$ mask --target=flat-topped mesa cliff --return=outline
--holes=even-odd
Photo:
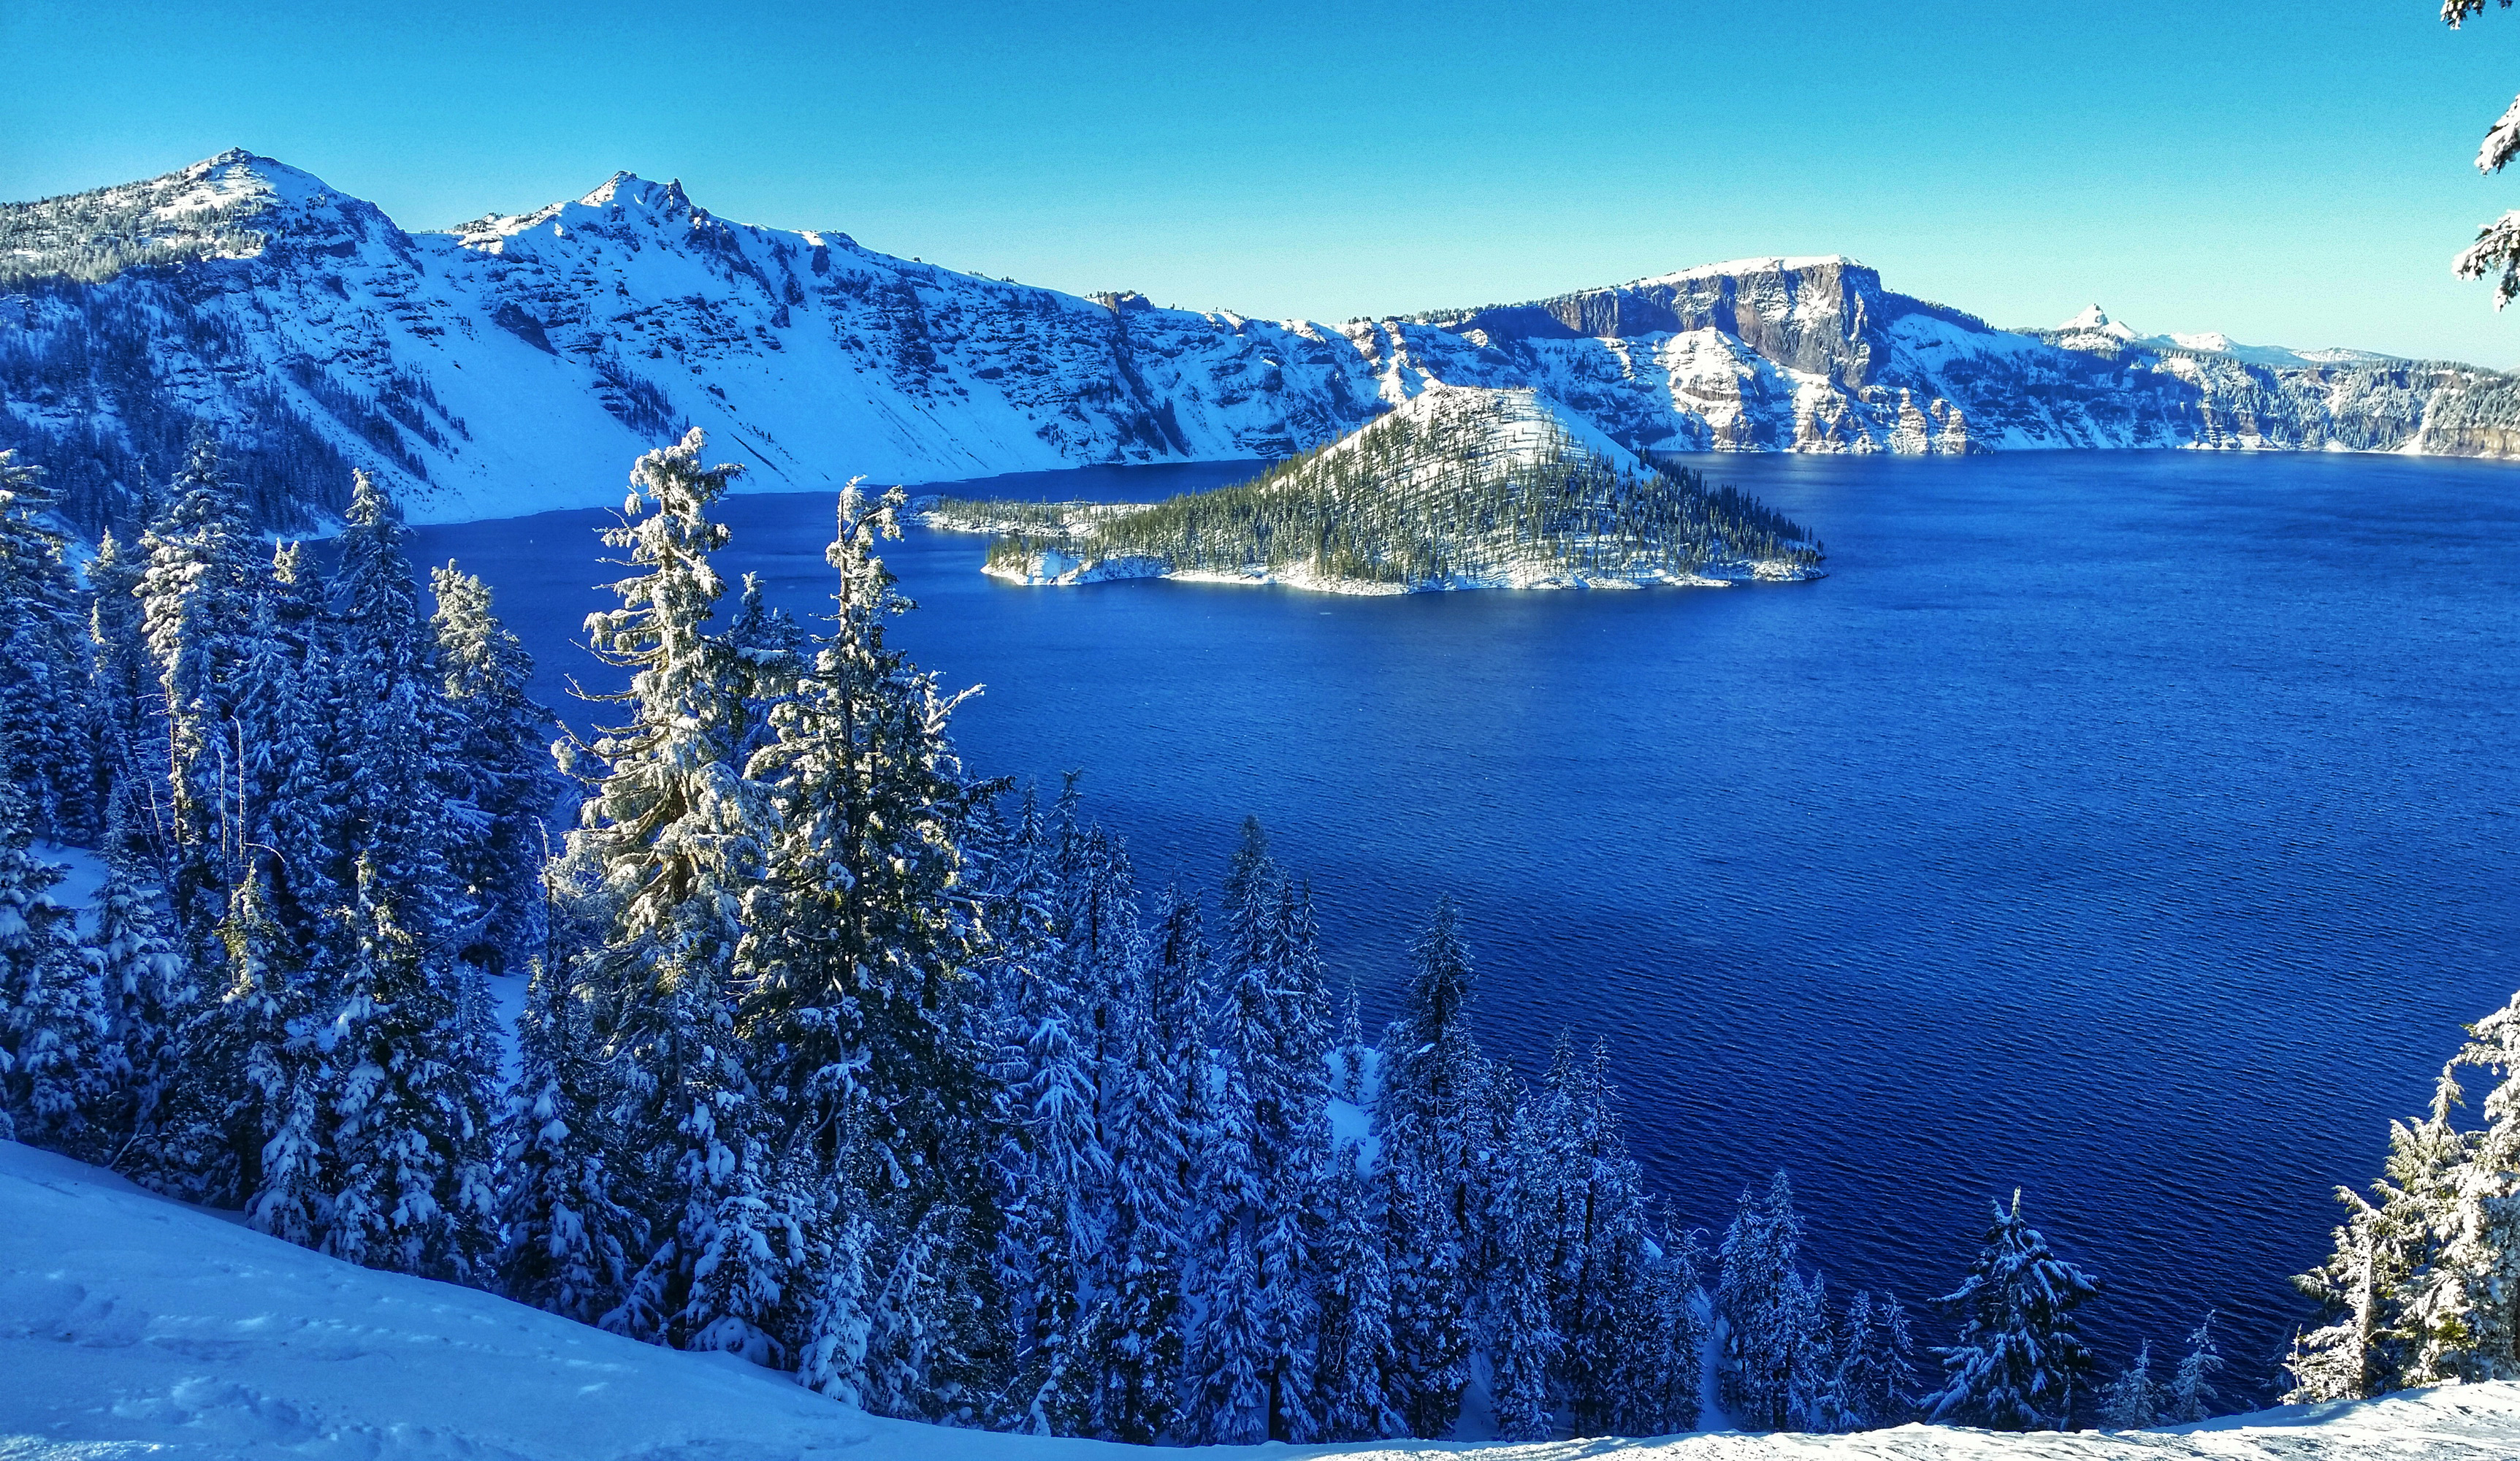
[[[1281,464],[1251,481],[1145,506],[942,501],[925,514],[930,526],[995,534],[985,571],[1027,585],[1061,585],[1148,577],[1283,585],[1330,592],[1379,594],[1477,588],[1577,588],[1799,580],[1819,576],[1820,547],[1803,528],[1730,488],[1709,489],[1701,476],[1652,465],[1535,391],[1436,386],[1339,440]]]
[[[1537,390],[1571,418],[1635,450],[1952,453],[2022,448],[2199,447],[2520,455],[2520,379],[2464,365],[2233,344],[2218,335],[2145,336],[2104,320],[2015,332],[1886,288],[1875,270],[1838,256],[1733,260],[1531,302],[1331,324],[1161,308],[1126,290],[1080,297],[882,254],[836,231],[765,229],[717,218],[677,185],[618,174],[580,197],[437,231],[407,231],[378,208],[287,164],[238,150],[151,180],[0,208],[0,444],[48,471],[76,528],[131,522],[201,422],[219,433],[232,476],[263,526],[307,527],[338,513],[354,466],[379,475],[419,522],[499,517],[614,501],[624,461],[698,425],[752,491],[831,490],[856,475],[908,484],[1110,463],[1280,458],[1331,441],[1437,386]]]

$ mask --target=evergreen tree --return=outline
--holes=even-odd
[[[118,786],[111,799],[106,855],[107,876],[95,898],[94,927],[85,945],[103,1004],[105,1049],[100,1061],[110,1089],[103,1123],[114,1144],[109,1161],[120,1170],[148,1170],[154,1164],[142,1158],[158,1125],[162,1097],[174,1073],[177,1028],[196,993],[190,970],[164,940],[156,907],[156,890],[140,883],[134,864],[139,860],[117,829],[126,824],[127,788]]]
[[[95,738],[92,795],[111,810],[112,798],[123,799],[122,823],[108,833],[127,842],[126,851],[149,865],[148,882],[163,882],[169,835],[162,689],[145,631],[141,591],[149,560],[145,546],[126,544],[108,529],[87,569],[89,587],[89,695]]]
[[[107,1104],[103,1020],[85,963],[78,955],[71,913],[51,896],[64,871],[32,854],[26,797],[15,780],[0,780],[0,1119],[20,1140],[82,1157],[97,1155],[105,1136],[97,1121]],[[0,751],[15,738],[0,737]]]
[[[1504,1257],[1488,1298],[1485,1344],[1491,1379],[1490,1387],[1499,1439],[1527,1441],[1549,1438],[1554,1426],[1554,1375],[1560,1359],[1561,1338],[1552,1318],[1552,1267],[1560,1234],[1552,1231],[1560,1215],[1554,1201],[1560,1175],[1551,1134],[1541,1131],[1542,1114],[1525,1102],[1515,1123],[1507,1171],[1491,1212]],[[1571,1383],[1592,1382],[1588,1367],[1602,1357],[1588,1350],[1567,1356]],[[1607,1399],[1588,1387],[1587,1398],[1598,1411]],[[1591,1307],[1569,1294],[1564,1308]]]
[[[765,791],[730,762],[743,715],[725,647],[705,627],[725,585],[708,561],[727,533],[705,516],[738,469],[699,465],[704,439],[698,432],[638,460],[628,513],[653,509],[603,534],[607,545],[627,550],[634,574],[611,586],[624,607],[588,617],[594,650],[630,673],[630,689],[611,699],[630,713],[586,752],[601,768],[569,843],[569,871],[605,926],[576,978],[597,992],[608,1055],[623,1073],[621,1126],[646,1135],[635,1190],[653,1244],[605,1327],[655,1342],[687,1346],[703,1334],[746,1344],[760,1306],[741,1298],[732,1334],[717,1327],[698,1267],[734,1231],[762,1237],[781,1205],[771,1202],[757,1130],[762,1119],[731,1015],[733,962],[743,932],[742,892],[760,878],[772,813]]]
[[[102,809],[96,760],[96,731],[90,713],[85,604],[64,556],[67,540],[50,521],[60,499],[44,487],[39,470],[18,462],[13,451],[0,450],[0,722],[10,727],[8,773],[26,797],[28,824],[39,835],[84,842],[98,830]]]
[[[162,515],[142,536],[148,563],[135,589],[142,608],[140,628],[156,676],[156,692],[162,708],[162,753],[156,758],[167,777],[163,845],[169,860],[169,893],[178,938],[197,968],[217,962],[217,928],[225,917],[238,845],[228,819],[238,768],[228,731],[234,708],[234,670],[246,661],[257,579],[242,506],[221,470],[215,438],[197,432]]]
[[[1261,1305],[1260,1281],[1245,1235],[1230,1225],[1223,1234],[1223,1251],[1211,1263],[1204,1298],[1192,1414],[1197,1422],[1197,1439],[1206,1444],[1252,1444],[1268,1439],[1271,1395],[1264,1366],[1269,1351],[1266,1335],[1267,1315]]]
[[[646,1254],[643,1226],[621,1199],[614,1164],[618,1142],[604,1120],[606,1087],[593,1046],[590,1011],[569,983],[558,950],[568,945],[552,936],[553,952],[536,960],[518,1027],[518,1074],[504,1127],[500,1224],[502,1243],[495,1263],[502,1291],[510,1298],[589,1324],[620,1303],[632,1256]]]
[[[335,1137],[330,1114],[323,1109],[322,1053],[317,1049],[313,1002],[302,969],[293,964],[271,911],[266,884],[257,866],[236,890],[221,935],[228,955],[223,1023],[243,1091],[229,1120],[244,1144],[260,1137],[260,1149],[241,1153],[239,1185],[248,1221],[257,1230],[301,1246],[314,1246],[323,1240],[330,1217],[328,1147]]]
[[[1397,1359],[1392,1327],[1392,1293],[1381,1225],[1372,1204],[1372,1188],[1362,1172],[1362,1156],[1351,1146],[1338,1152],[1327,1182],[1328,1202],[1321,1258],[1323,1278],[1318,1300],[1317,1356],[1314,1375],[1318,1438],[1325,1439],[1373,1439],[1407,1436],[1408,1424],[1393,1405],[1385,1382]]]
[[[1418,1438],[1436,1438],[1451,1431],[1468,1376],[1466,1284],[1470,1270],[1471,1216],[1484,1203],[1480,1188],[1486,1157],[1477,1144],[1490,1088],[1489,1069],[1471,1034],[1468,1010],[1476,986],[1454,903],[1441,899],[1413,948],[1414,975],[1400,1015],[1383,1038],[1376,1116],[1381,1131],[1384,1167],[1397,1188],[1385,1207],[1394,1272],[1394,1330],[1399,1358],[1392,1386],[1394,1402]]]
[[[2211,1336],[2215,1312],[2210,1310],[2188,1340],[2188,1349],[2175,1373],[2164,1409],[2165,1419],[2172,1424],[2191,1423],[2210,1418],[2219,1395],[2212,1384],[2212,1377],[2225,1367]]]
[[[1721,1324],[1720,1393],[1735,1424],[1749,1430],[1779,1431],[1795,1428],[1797,1381],[1808,1367],[1810,1299],[1797,1263],[1802,1236],[1801,1219],[1793,1212],[1790,1181],[1780,1169],[1764,1195],[1746,1188],[1719,1252],[1720,1277],[1715,1301]]]
[[[2023,1219],[2017,1191],[2009,1210],[1997,1205],[1981,1255],[1959,1289],[1936,1301],[1955,1306],[1962,1318],[1958,1343],[1941,1350],[1947,1382],[1926,1403],[1930,1418],[2012,1431],[2070,1428],[2076,1388],[2086,1385],[2093,1361],[2075,1332],[2075,1310],[2098,1293],[2097,1286],[2073,1265],[2052,1255],[2043,1235]]]
[[[2286,1363],[2294,1381],[2286,1403],[2371,1397],[2403,1388],[2453,1378],[2449,1361],[2461,1337],[2454,1317],[2464,1287],[2442,1257],[2456,1229],[2458,1198],[2471,1144],[2451,1122],[2449,1112],[2457,1095],[2455,1083],[2443,1081],[2427,1119],[2393,1122],[2384,1179],[2374,1185],[2372,1202],[2343,1187],[2336,1194],[2350,1209],[2347,1220],[2334,1231],[2334,1251],[2324,1264],[2294,1279],[2295,1286],[2321,1304],[2327,1323],[2298,1340]],[[2427,1298],[2450,1301],[2437,1308]]]
[[[355,868],[339,1011],[336,1018],[327,1081],[335,1172],[323,1251],[367,1266],[462,1281],[483,1279],[494,1235],[493,1133],[482,1070],[459,1061],[455,1030],[460,1014],[452,970],[422,939],[414,890],[391,880],[373,858],[363,856]]]
[[[2445,1240],[2435,1271],[2419,1279],[2409,1302],[2411,1323],[2426,1337],[2415,1367],[2422,1379],[2498,1380],[2520,1378],[2520,993],[2467,1029],[2468,1037],[2443,1072],[2437,1116],[2447,1119],[2448,1104],[2460,1096],[2453,1077],[2464,1069],[2483,1072],[2496,1081],[2478,1106],[2483,1124],[2468,1134],[2443,1229]]]
[[[1841,1313],[1835,1349],[1837,1361],[1834,1389],[1840,1419],[1829,1430],[1868,1430],[1900,1425],[1913,1418],[1916,1381],[1912,1341],[1906,1312],[1896,1299],[1875,1300],[1868,1292],[1858,1291]]]
[[[1386,1376],[1391,1402],[1413,1437],[1430,1439],[1446,1436],[1458,1421],[1462,1393],[1468,1383],[1471,1347],[1459,1222],[1448,1203],[1443,1172],[1431,1168],[1422,1152],[1394,1151],[1386,1144],[1380,1206],[1385,1215],[1385,1244],[1392,1271],[1392,1330],[1396,1361]]]
[[[2141,1345],[2133,1362],[2104,1390],[2100,1397],[2098,1425],[2107,1430],[2138,1430],[2151,1427],[2160,1421],[2164,1395],[2150,1374],[2151,1359],[2148,1340]]]
[[[449,564],[431,574],[436,607],[430,625],[445,697],[454,710],[456,742],[449,759],[456,772],[457,792],[472,815],[450,848],[451,873],[479,912],[480,927],[468,960],[493,972],[524,968],[539,950],[544,898],[540,875],[547,840],[547,814],[558,793],[547,748],[555,716],[527,695],[534,663],[522,645],[495,616],[488,585]]]

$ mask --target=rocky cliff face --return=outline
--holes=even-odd
[[[421,519],[500,516],[611,500],[630,456],[696,424],[764,490],[826,488],[858,474],[914,483],[1104,462],[1277,457],[1331,439],[1437,384],[1538,389],[1632,449],[1950,452],[2035,447],[2213,446],[2508,454],[2520,449],[2520,384],[2492,371],[2342,352],[2310,355],[2090,327],[2015,333],[1885,289],[1874,271],[1839,257],[1739,261],[1528,303],[1330,326],[1155,308],[1136,295],[1070,296],[876,253],[838,232],[765,230],[719,220],[672,185],[620,175],[580,199],[434,233],[407,233],[372,205],[268,159],[233,152],[156,180],[0,209],[0,441],[50,468],[81,527],[131,517],[198,419],[219,430],[239,479],[267,523],[301,526],[340,506],[353,465],[385,475]]]

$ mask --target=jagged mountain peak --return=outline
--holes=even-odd
[[[706,212],[694,205],[678,178],[658,185],[632,172],[623,170],[616,172],[603,184],[578,199],[580,205],[591,207],[646,209],[667,218],[685,218]]]
[[[2138,338],[2138,333],[2130,327],[2113,319],[2096,303],[2092,303],[2056,328],[2056,333],[2063,335],[2096,335],[2119,341],[2129,341]]]

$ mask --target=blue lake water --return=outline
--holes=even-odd
[[[1336,978],[1355,980],[1371,1020],[1389,1013],[1412,930],[1440,891],[1464,901],[1482,976],[1487,1044],[1533,1073],[1560,1027],[1608,1037],[1648,1178],[1687,1221],[1720,1229],[1740,1187],[1787,1166],[1831,1287],[1945,1293],[1974,1254],[1989,1200],[2018,1187],[2050,1241],[2105,1282],[2091,1331],[2112,1366],[2142,1337],[2174,1348],[2209,1304],[2221,1308],[2235,1398],[2266,1377],[2302,1310],[2282,1280],[2324,1253],[2335,1183],[2373,1178],[2389,1117],[2418,1112],[2459,1030],[2520,986],[2520,469],[2400,459],[2156,453],[1917,460],[1719,458],[1706,465],[1821,532],[1831,576],[1815,584],[1624,593],[1476,593],[1365,600],[1161,582],[1024,590],[979,575],[980,539],[914,532],[886,556],[922,608],[898,633],[950,685],[985,684],[957,724],[972,767],[1043,779],[1081,769],[1091,809],[1128,838],[1144,882],[1215,882],[1241,816],[1259,814],[1286,864],[1313,880]],[[418,530],[418,553],[481,571],[543,662],[546,695],[604,672],[570,644],[596,594],[597,512]],[[732,499],[730,568],[762,571],[778,601],[810,615],[825,591],[828,497]],[[1147,498],[1244,475],[1204,467],[1043,474],[981,488],[1041,497]]]

